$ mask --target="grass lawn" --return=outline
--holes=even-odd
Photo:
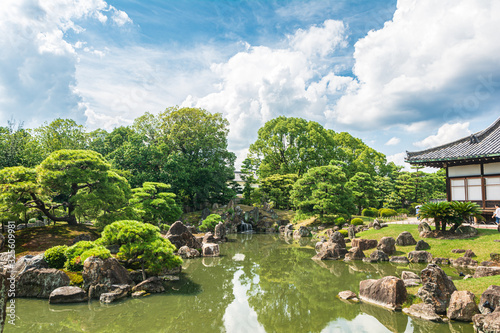
[[[435,257],[441,257],[455,259],[462,256],[464,254],[457,254],[450,252],[454,249],[470,249],[478,256],[473,259],[479,262],[490,260],[490,253],[495,252],[500,253],[500,243],[494,241],[500,238],[500,234],[497,230],[485,229],[478,229],[479,235],[473,238],[461,239],[454,239],[450,240],[444,239],[422,238],[419,235],[417,225],[403,225],[389,224],[388,227],[377,230],[371,229],[357,234],[357,238],[371,239],[375,239],[379,240],[383,237],[393,237],[395,240],[399,234],[404,231],[410,232],[417,241],[422,239],[430,245],[429,251]],[[397,251],[395,255],[403,256],[414,250],[416,246],[396,246]],[[375,250],[364,252],[368,255]]]
[[[16,238],[16,257],[18,257],[30,254],[35,255],[45,251],[47,249],[57,245],[70,245],[75,237],[80,234],[92,234],[96,238],[100,237],[100,234],[94,227],[85,225],[70,226],[65,223],[58,224],[49,226],[28,228],[20,230],[15,232]],[[7,236],[6,232],[3,236]]]

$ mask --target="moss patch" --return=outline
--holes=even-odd
[[[83,285],[83,281],[82,272],[75,272],[64,270],[63,271],[69,276],[70,280],[70,285],[72,286],[76,286],[80,287]]]

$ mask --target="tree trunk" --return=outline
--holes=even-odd
[[[141,261],[141,262],[142,278],[144,282],[146,280],[146,276],[144,266],[144,261]]]

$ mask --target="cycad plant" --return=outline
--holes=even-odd
[[[436,231],[446,231],[446,224],[453,224],[451,231],[455,231],[461,224],[472,216],[479,217],[481,212],[479,207],[477,204],[470,202],[457,202],[459,201],[449,202],[444,201],[442,202],[430,202],[426,203],[420,208],[419,215],[422,218],[430,218],[434,219]]]
[[[480,207],[476,203],[470,202],[466,202],[454,201],[450,203],[450,205],[454,214],[453,225],[450,230],[455,231],[463,222],[468,220],[472,217],[479,218],[481,213]]]

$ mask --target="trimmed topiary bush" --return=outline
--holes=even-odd
[[[360,226],[358,225],[363,225],[364,223],[362,219],[360,218],[355,218],[351,220],[351,225]]]
[[[102,259],[106,259],[112,256],[111,255],[110,251],[103,246],[99,244],[101,241],[97,242],[85,241],[80,241],[72,246],[67,248],[65,253],[67,259],[64,266],[68,271],[76,272],[82,270],[84,261],[89,257],[96,256]]]
[[[88,258],[92,256],[95,256],[100,258],[104,260],[111,257],[111,254],[109,250],[105,247],[101,245],[92,248],[82,253],[80,257],[82,264]]]
[[[217,214],[211,214],[204,220],[203,221],[201,226],[199,227],[200,231],[204,232],[209,231],[214,231],[215,227],[218,223],[222,221],[221,216]]]
[[[387,208],[383,208],[379,210],[379,213],[380,217],[389,217],[396,216],[397,214],[397,212],[395,210]]]
[[[65,253],[67,249],[67,246],[63,245],[65,246],[55,246],[46,250],[44,254],[44,259],[47,263],[50,268],[54,268],[59,269],[64,267],[64,263],[66,262],[67,258]]]
[[[80,241],[75,244],[67,248],[66,253],[65,253],[68,260],[69,261],[79,256],[84,252],[94,247],[96,245],[91,241]]]
[[[404,208],[401,208],[397,210],[397,213],[401,215],[406,214],[407,216],[410,212],[409,210]]]
[[[378,210],[375,208],[366,208],[362,210],[362,216],[371,217],[378,217]]]
[[[66,270],[73,272],[83,271],[83,263],[80,256],[77,256],[75,257],[66,261],[64,266]]]
[[[344,229],[341,229],[340,231],[339,229],[339,233],[343,235],[345,239],[347,236],[348,238],[348,231]]]
[[[335,224],[339,226],[341,226],[346,222],[344,217],[337,217],[339,218],[335,219]]]

